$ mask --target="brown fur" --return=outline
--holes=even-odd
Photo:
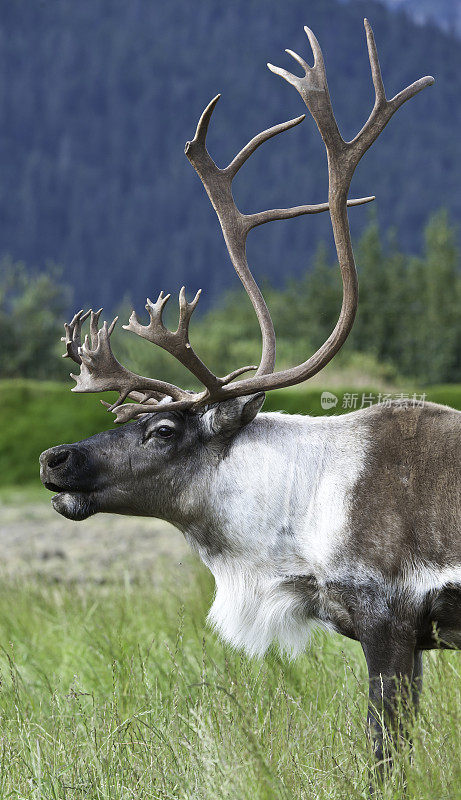
[[[430,563],[441,567],[461,564],[461,413],[443,406],[428,403],[420,407],[407,407],[400,400],[387,407],[380,405],[357,415],[357,422],[369,442],[364,468],[353,490],[350,508],[350,522],[351,534],[347,547],[350,559],[378,569],[387,577],[395,577],[413,562]]]

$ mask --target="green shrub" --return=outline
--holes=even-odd
[[[62,443],[76,441],[113,426],[113,418],[105,410],[94,395],[76,395],[69,391],[69,386],[65,384],[27,380],[0,380],[0,402],[4,419],[0,433],[0,486],[19,485],[38,482],[38,459],[41,452],[49,447]]]

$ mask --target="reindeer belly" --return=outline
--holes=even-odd
[[[367,576],[364,566],[356,565],[355,573],[344,574],[318,587],[315,614],[319,620],[337,632],[349,638],[361,640],[368,626],[378,620],[405,619],[413,633],[419,649],[444,649],[461,648],[461,567],[445,571],[460,578],[443,584],[443,572],[423,570],[413,575],[402,576],[400,580],[389,581],[384,576],[375,573]],[[435,588],[438,581],[441,588]],[[431,589],[424,589],[425,584],[428,588],[432,584]]]
[[[427,600],[425,610],[421,620],[421,625],[418,638],[418,646],[422,649],[434,649],[439,648],[444,649],[461,648],[461,582],[447,584],[439,591],[430,595]]]

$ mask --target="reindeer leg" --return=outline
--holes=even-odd
[[[417,715],[419,708],[419,702],[423,684],[423,651],[416,649],[414,653],[414,663],[412,681],[412,705],[415,716]]]
[[[395,747],[403,740],[407,740],[407,731],[412,703],[418,698],[421,676],[421,660],[419,652],[415,653],[415,641],[414,632],[408,626],[394,619],[386,619],[371,626],[361,638],[361,644],[366,658],[369,675],[369,703],[367,720],[368,728],[377,762],[376,766],[379,777],[383,779],[392,766],[390,754],[386,750],[386,740]]]

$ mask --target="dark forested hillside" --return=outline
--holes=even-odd
[[[459,36],[461,35],[461,0],[380,0],[394,11],[403,11],[416,21],[422,23],[429,21],[449,33]]]
[[[333,0],[246,0],[154,3],[150,0],[3,0],[0,21],[0,252],[39,268],[48,260],[62,263],[66,281],[74,286],[76,303],[112,306],[128,292],[137,305],[161,288],[175,290],[185,281],[191,290],[203,285],[209,299],[235,281],[216,221],[200,182],[182,152],[204,106],[220,90],[222,94],[209,135],[210,150],[221,165],[260,129],[304,112],[297,92],[266,70],[265,61],[293,68],[284,47],[310,54],[301,26],[308,23],[316,32],[324,49],[333,101],[343,134],[349,138],[360,128],[370,109],[372,94],[362,21],[365,12],[374,26],[389,94],[424,74],[435,74],[437,84],[400,110],[360,167],[351,189],[355,195],[376,193],[379,222],[384,229],[395,225],[403,247],[417,249],[428,213],[444,204],[457,220],[461,210],[460,108],[461,80],[459,73],[461,46],[433,27],[421,27],[373,2],[352,2],[345,5]],[[327,191],[324,151],[310,117],[301,126],[264,145],[241,172],[234,188],[243,211],[325,200]],[[266,226],[253,233],[248,247],[255,272],[281,284],[287,275],[304,273],[319,239],[329,236],[328,219],[310,217]],[[350,212],[356,232],[368,221],[367,209],[359,208]]]

